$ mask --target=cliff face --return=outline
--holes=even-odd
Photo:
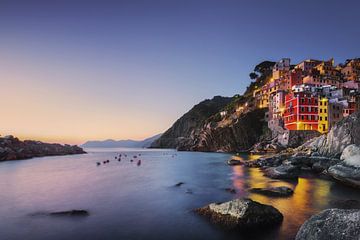
[[[217,113],[227,105],[231,102],[232,98],[228,97],[215,96],[212,100],[205,100],[194,106],[190,111],[185,114],[172,125],[161,137],[151,144],[151,147],[156,148],[177,148],[181,142],[185,139],[189,139],[190,135],[194,134],[199,131],[199,129],[209,117]]]
[[[334,157],[339,158],[344,149],[350,144],[354,144],[360,147],[360,112],[357,112],[337,123],[328,133],[307,142],[302,147],[311,149],[312,152],[317,152],[319,155],[327,157]]]
[[[236,152],[249,150],[261,137],[265,133],[268,125],[264,119],[267,109],[257,109],[255,105],[255,100],[253,96],[253,91],[259,88],[267,82],[271,78],[273,62],[265,61],[256,66],[253,73],[249,74],[256,76],[256,80],[250,84],[245,92],[243,96],[237,95],[231,98],[215,97],[210,100],[206,100],[193,107],[191,110],[174,123],[172,127],[165,132],[162,136],[151,145],[151,147],[158,148],[175,148],[186,151],[205,151]]]
[[[266,127],[266,123],[264,119],[265,111],[264,109],[258,109],[245,113],[238,117],[230,116],[231,117],[218,122],[210,121],[203,126],[197,134],[192,134],[190,138],[180,143],[178,150],[194,151],[229,152],[237,152],[249,150],[259,139],[263,133],[263,129]]]
[[[19,139],[12,136],[8,136],[4,137],[0,137],[0,161],[24,159],[35,157],[50,156],[57,155],[61,155],[78,154],[85,153],[82,148],[76,146],[56,144],[52,144],[29,140],[21,141]]]

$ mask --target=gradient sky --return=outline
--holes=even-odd
[[[0,0],[0,87],[2,104],[0,118],[0,135],[11,134],[21,137],[54,142],[82,143],[87,140],[114,138],[119,139],[129,138],[141,139],[164,131],[180,116],[201,100],[217,95],[231,96],[243,92],[250,81],[248,75],[256,64],[263,60],[277,60],[283,57],[290,57],[294,63],[307,58],[327,59],[333,57],[339,63],[347,58],[360,57],[360,19],[359,15],[360,1],[331,1],[282,1],[254,0],[248,1],[174,0],[158,1],[154,0],[104,1],[32,1]]]

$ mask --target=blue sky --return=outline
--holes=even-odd
[[[53,141],[81,142],[88,139],[119,138],[131,138],[140,139],[165,130],[180,116],[201,100],[217,95],[231,96],[243,92],[250,81],[248,75],[256,64],[264,60],[277,60],[283,57],[290,57],[294,63],[307,58],[327,59],[334,57],[337,63],[349,58],[359,57],[360,39],[359,17],[360,1],[215,1],[207,0],[177,1],[173,0],[161,1],[56,1],[0,1],[0,80],[3,95],[17,98],[16,103],[10,103],[4,113],[9,117],[3,119],[0,133],[11,133],[29,138],[37,138]],[[19,120],[26,113],[30,120]]]

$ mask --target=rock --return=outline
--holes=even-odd
[[[356,144],[351,144],[349,145],[343,150],[341,155],[340,158],[342,160],[348,159],[348,158],[353,156],[360,155],[360,147],[355,145]]]
[[[360,188],[360,168],[347,165],[344,163],[340,163],[330,167],[327,172],[331,176],[338,181],[344,184],[355,187]]]
[[[184,182],[180,182],[174,185],[175,187],[179,187],[184,184]]]
[[[360,239],[360,210],[328,209],[313,216],[304,223],[301,227],[296,236],[296,240],[355,240]]]
[[[291,195],[295,192],[292,189],[285,186],[280,186],[280,187],[262,188],[254,188],[250,189],[250,192],[256,193],[268,196],[281,197],[286,197]]]
[[[333,207],[343,209],[360,209],[360,201],[351,199],[349,200],[338,200],[334,201],[334,200],[329,203],[331,203]]]
[[[89,212],[85,210],[75,210],[77,209],[73,210],[65,211],[53,212],[49,213],[49,215],[54,216],[88,216],[89,214]]]
[[[360,111],[359,111],[345,118],[337,123],[329,132],[304,144],[303,147],[311,148],[313,152],[318,152],[322,156],[339,158],[346,147],[351,144],[360,145]]]
[[[238,165],[243,165],[243,162],[241,160],[231,159],[227,161],[227,164],[231,166]]]
[[[211,221],[224,227],[230,229],[246,229],[260,227],[270,226],[275,225],[281,223],[283,219],[283,215],[275,208],[269,205],[265,205],[247,198],[242,199],[236,199],[228,202],[222,203],[213,203],[209,205],[195,210],[199,214],[208,217]]]
[[[351,166],[356,167],[360,167],[360,147],[355,145],[356,144],[352,144],[350,145],[349,145],[344,149],[340,158],[342,160],[343,160],[345,164]]]
[[[294,179],[298,177],[299,176],[301,167],[299,166],[295,166],[291,164],[283,164],[277,167],[270,167],[264,170],[265,176],[276,179]]]
[[[191,110],[186,113],[180,118],[159,138],[152,143],[150,147],[157,148],[178,148],[183,142],[187,142],[192,143],[192,135],[201,128],[202,128],[205,123],[206,119],[217,113],[232,101],[232,98],[216,96],[212,99],[205,100],[194,106]]]
[[[0,161],[5,161],[22,159],[26,159],[34,157],[50,156],[61,155],[76,154],[80,154],[85,153],[81,147],[75,146],[56,144],[52,144],[29,140],[21,141],[17,138],[10,135],[5,137],[0,137]]]

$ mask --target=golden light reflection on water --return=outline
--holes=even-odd
[[[284,216],[284,220],[279,230],[281,235],[285,238],[290,233],[296,232],[303,222],[320,209],[327,207],[330,191],[331,182],[319,179],[311,178],[300,178],[296,181],[290,181],[276,180],[265,177],[261,169],[255,168],[247,168],[243,166],[233,166],[233,187],[239,192],[238,197],[246,196],[261,203],[271,205],[278,209]],[[259,194],[247,192],[250,188],[262,188],[275,187],[277,186],[286,186],[294,189],[294,193],[292,196],[283,198],[269,197]]]

